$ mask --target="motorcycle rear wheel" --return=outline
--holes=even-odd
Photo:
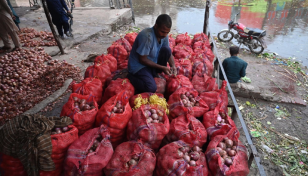
[[[234,35],[233,33],[227,30],[219,32],[217,36],[220,41],[227,42],[231,41],[233,39]]]
[[[255,38],[256,39],[252,39],[251,43],[253,44],[249,45],[249,47],[250,51],[256,54],[261,54],[263,52],[264,48],[260,40]]]

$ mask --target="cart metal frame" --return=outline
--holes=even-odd
[[[220,88],[219,81],[219,72],[221,68],[221,70],[225,81],[226,80],[227,81],[227,85],[229,92],[230,95],[234,105],[228,105],[229,108],[232,108],[232,113],[231,118],[234,119],[238,117],[242,126],[245,135],[248,143],[248,150],[250,154],[249,156],[248,163],[249,169],[254,159],[255,161],[258,169],[261,176],[266,176],[265,170],[264,169],[261,163],[261,159],[260,158],[257,150],[253,143],[248,130],[245,122],[240,111],[234,95],[231,88],[226,76],[224,69],[223,69],[219,54],[217,53],[217,49],[215,41],[212,36],[209,29],[209,17],[211,1],[207,0],[206,3],[204,21],[203,33],[204,33],[208,36],[211,41],[212,51],[215,56],[213,77],[216,77],[217,83]]]

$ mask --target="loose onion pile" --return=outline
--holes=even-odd
[[[128,167],[132,167],[138,164],[140,157],[136,154],[134,155],[133,155],[131,159],[126,163],[125,162],[125,167],[130,168]]]
[[[163,120],[164,112],[165,111],[153,109],[147,109],[149,110],[145,110],[144,113],[144,114],[147,119],[147,123],[163,123],[164,119]]]
[[[115,113],[123,113],[125,109],[125,105],[123,106],[121,101],[117,101],[116,106],[113,107],[112,112]]]
[[[51,135],[59,134],[67,132],[70,130],[68,127],[64,127],[60,128],[56,127],[58,128],[53,128],[51,132]]]
[[[217,149],[221,157],[222,163],[229,167],[233,164],[234,155],[235,156],[237,152],[236,153],[237,145],[237,141],[233,141],[227,137],[225,138],[224,139],[222,143],[221,141],[218,145],[216,149]]]
[[[102,137],[99,133],[97,136],[96,134],[96,138],[93,143],[93,144],[88,151],[88,153],[91,153],[96,151],[96,149],[102,140]]]
[[[32,28],[24,28],[20,30],[19,36],[20,40],[24,47],[28,47],[45,46],[56,46],[57,44],[53,36],[52,32],[42,31],[39,32]],[[33,38],[41,38],[37,40],[36,40]],[[48,41],[43,41],[46,40]]]
[[[49,55],[45,53],[43,48],[38,47],[38,48],[28,50],[24,49],[19,49],[0,57],[0,125],[3,119],[11,118],[26,111],[45,98],[61,87],[67,78],[72,78],[77,81],[81,80],[80,69],[66,62],[52,61],[47,66],[44,62],[52,59]]]
[[[189,93],[189,92],[184,93],[186,94],[181,94],[181,96],[180,96],[185,107],[190,107],[199,106],[199,102],[195,99],[194,95]]]
[[[74,107],[80,111],[85,111],[95,109],[94,103],[92,102],[87,103],[86,100],[87,99],[80,99],[77,97],[73,97],[74,103]]]
[[[200,157],[201,148],[197,146],[195,146],[191,148],[187,146],[188,147],[183,147],[178,150],[178,156],[179,158],[183,158],[189,165],[190,166],[196,166],[196,161],[198,161]]]

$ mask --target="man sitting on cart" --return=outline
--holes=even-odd
[[[172,21],[169,15],[165,14],[158,15],[155,25],[151,28],[147,28],[141,31],[136,38],[131,50],[128,62],[128,72],[129,70],[128,78],[134,87],[135,87],[136,93],[149,92],[155,93],[157,88],[154,78],[158,76],[157,74],[163,72],[168,75],[176,74],[176,69],[169,45],[169,40],[168,35],[171,29]],[[170,64],[170,70],[167,66],[167,62]]]
[[[248,63],[236,56],[239,54],[239,47],[235,46],[232,46],[229,48],[231,57],[227,58],[223,61],[222,65],[226,74],[229,83],[237,83],[241,78],[246,76],[246,70]],[[220,72],[220,79],[223,80],[224,80],[224,78],[221,71]]]

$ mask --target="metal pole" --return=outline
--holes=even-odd
[[[55,41],[56,41],[62,55],[63,53],[64,55],[64,50],[58,38],[58,36],[57,36],[53,25],[52,22],[49,11],[47,7],[47,5],[46,0],[42,0],[42,3],[46,17],[49,24],[51,30],[55,39]]]
[[[135,24],[135,20],[134,11],[133,7],[132,2],[133,1],[129,0],[129,4],[131,8],[132,14],[132,19],[134,24]]]
[[[207,35],[209,34],[207,34],[208,30],[208,26],[209,16],[209,12],[210,2],[211,4],[210,0],[208,0],[206,1],[205,12],[204,20],[203,33]]]

